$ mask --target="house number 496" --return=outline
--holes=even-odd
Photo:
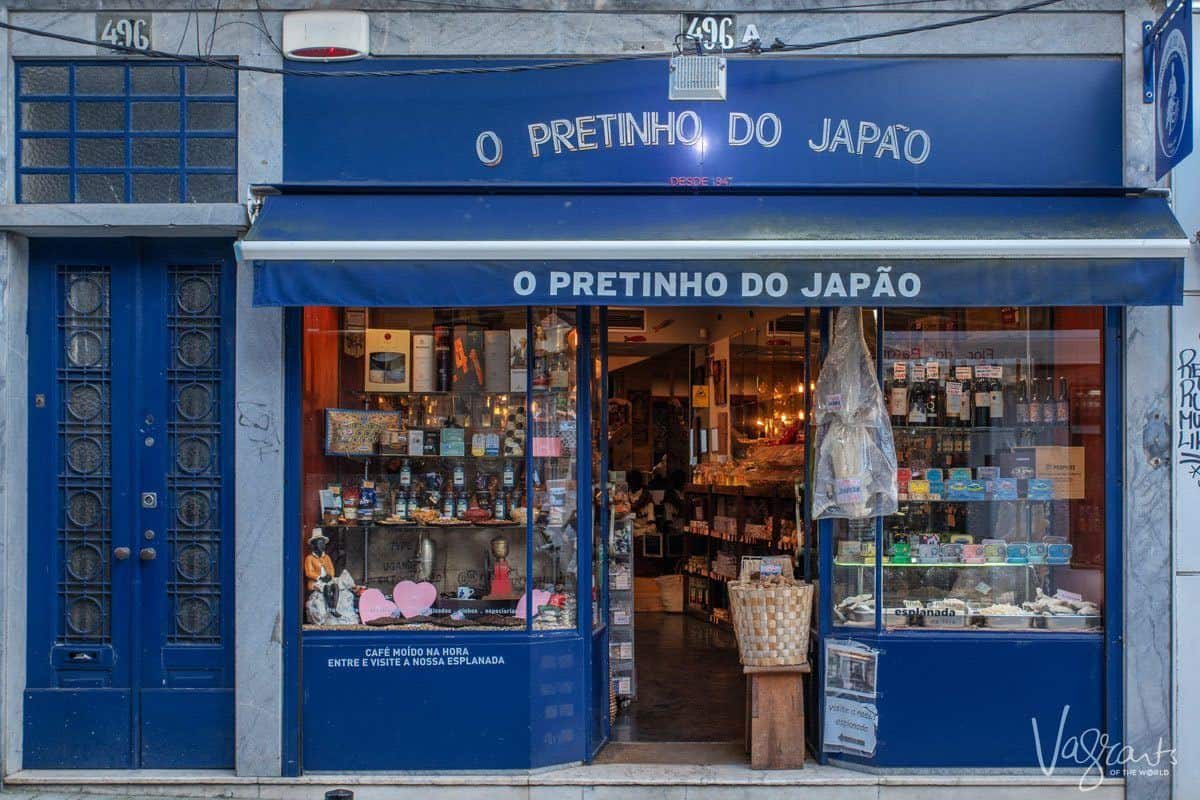
[[[735,46],[737,30],[735,15],[710,15],[688,14],[683,17],[683,34],[693,41],[698,41],[705,50],[730,50]]]
[[[108,44],[141,50],[151,49],[151,23],[149,17],[110,14],[112,15],[97,15],[96,24],[97,41]]]

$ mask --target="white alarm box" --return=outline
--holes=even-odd
[[[364,390],[374,392],[409,392],[411,387],[411,355],[410,351],[411,331],[405,330],[367,329],[365,337],[366,352],[365,365]]]

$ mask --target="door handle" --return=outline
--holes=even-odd
[[[122,546],[114,548],[113,553],[114,558],[119,561],[127,560],[131,556],[131,551],[129,547]]]
[[[144,547],[139,552],[139,556],[142,561],[150,561],[155,560],[157,554],[155,548],[151,547]]]

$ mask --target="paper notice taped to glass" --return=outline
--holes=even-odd
[[[843,753],[860,756],[874,756],[878,723],[877,692],[879,651],[854,641],[830,639],[825,642],[825,683],[823,751],[827,753]]]

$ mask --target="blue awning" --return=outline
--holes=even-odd
[[[254,263],[256,305],[444,306],[589,305],[892,305],[925,306],[1165,305],[1181,303],[1183,262],[1190,243],[1161,197],[954,196],[730,194],[505,194],[501,193],[283,194],[268,196],[248,235],[236,245],[239,259]]]

